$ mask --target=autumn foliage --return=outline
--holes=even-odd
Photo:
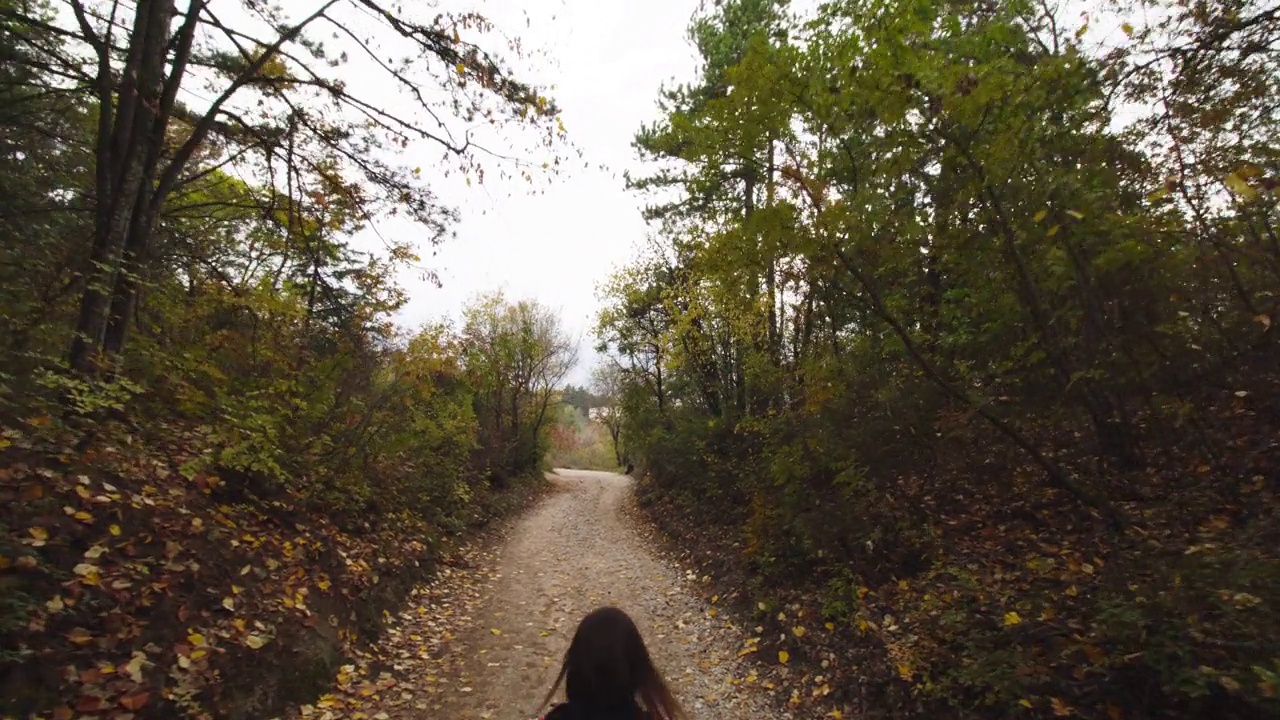
[[[436,169],[480,175],[476,146],[442,118],[531,129],[538,145],[559,140],[554,105],[482,47],[492,27],[479,15],[418,14],[368,1],[319,3],[304,17],[272,5],[246,3],[240,16],[223,14],[223,2],[121,3],[0,0],[0,348],[0,715],[49,717],[268,717],[318,694],[356,647],[376,639],[384,618],[430,570],[448,544],[510,506],[539,479],[546,431],[536,410],[558,376],[508,370],[572,361],[558,324],[542,322],[531,335],[522,320],[549,317],[537,304],[492,298],[473,307],[463,328],[432,322],[409,331],[392,321],[407,299],[396,279],[421,268],[420,249],[444,240],[456,215],[431,190],[439,176],[405,161],[428,150],[450,159]],[[375,59],[383,80],[400,89],[373,103],[335,69]],[[414,221],[412,238],[378,235],[377,222],[396,215]],[[372,49],[382,41],[408,48],[413,62],[384,62]],[[493,318],[485,337],[506,354],[481,354],[473,330]]]
[[[599,335],[624,370],[624,437],[647,474],[645,498],[655,518],[722,579],[715,592],[759,618],[761,646],[800,672],[792,698],[805,716],[1174,718],[1275,716],[1280,709],[1277,525],[1277,275],[1276,119],[1267,106],[1280,84],[1273,59],[1280,27],[1274,8],[1248,3],[1102,3],[1089,19],[1054,3],[839,2],[791,12],[782,1],[738,0],[710,7],[690,28],[703,64],[695,81],[663,91],[660,118],[637,135],[636,146],[656,169],[631,183],[651,199],[652,241],[606,288]],[[797,612],[832,624],[829,633],[792,634]]]

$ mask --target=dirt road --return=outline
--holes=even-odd
[[[531,719],[551,683],[578,620],[593,608],[605,604],[618,605],[635,618],[654,658],[692,718],[700,720],[742,720],[778,716],[765,710],[756,684],[744,681],[750,671],[737,656],[745,636],[724,620],[711,617],[705,604],[690,591],[696,581],[657,555],[628,515],[631,479],[616,474],[558,470],[552,493],[517,522],[499,546],[474,552],[466,569],[449,571],[417,595],[388,638],[389,654],[397,659],[384,678],[395,677],[396,685],[382,692],[363,709],[369,718]]]

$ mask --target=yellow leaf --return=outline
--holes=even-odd
[[[1033,707],[1032,703],[1028,700],[1024,698],[1024,699],[1019,700],[1019,705],[1020,705],[1029,709]]]
[[[901,678],[908,681],[912,679],[913,675],[913,669],[907,662],[901,662],[897,664],[897,670]]]
[[[49,535],[48,530],[42,527],[32,527],[28,529],[28,531],[32,538],[43,543],[43,542],[48,540]]]
[[[1053,225],[1046,233],[1046,238],[1054,237],[1060,230],[1060,225]]]
[[[778,659],[780,663],[785,664],[789,662],[790,657],[788,652],[784,650],[778,651]]]
[[[792,633],[798,638],[802,637],[808,632],[805,628],[801,626],[797,626],[792,629]]]
[[[1074,597],[1078,595],[1078,591],[1076,586],[1072,585],[1065,591],[1068,596]]]
[[[260,649],[268,642],[266,638],[256,634],[251,634],[245,640],[245,644],[252,649]]]
[[[1258,195],[1257,191],[1243,178],[1239,172],[1234,172],[1228,174],[1224,179],[1224,183],[1231,192],[1247,200],[1252,200]]]
[[[75,489],[76,493],[83,499],[89,499],[92,495],[91,491],[86,487],[82,485],[77,485]]]
[[[98,568],[92,564],[84,563],[80,563],[73,568],[73,572],[81,577],[83,582],[86,584],[95,586],[100,584],[101,579]]]
[[[1078,220],[1082,220],[1084,218],[1084,214],[1078,211],[1074,210],[1066,210],[1067,214],[1074,218]]]
[[[496,628],[492,628],[491,633],[496,636],[502,635],[502,634],[501,630]]]
[[[110,534],[113,536],[119,537],[122,533],[121,527],[117,524],[111,524],[108,529]]]
[[[206,645],[206,639],[204,635],[199,633],[191,633],[187,639],[191,644],[197,647],[201,647]]]
[[[225,597],[222,602],[222,606],[226,609],[230,611],[235,611],[235,600],[231,597]]]
[[[826,624],[825,622],[825,628],[829,631],[834,631],[835,629],[835,624],[831,622],[827,622]]]
[[[459,62],[456,66],[456,70],[460,75],[465,73],[466,68],[464,63]]]
[[[1012,626],[1020,624],[1022,620],[1017,612],[1011,611],[1004,615],[1004,626]]]
[[[1128,36],[1132,37],[1134,30],[1133,25],[1127,22],[1123,22],[1121,26],[1122,31]]]
[[[713,607],[709,608],[707,612],[708,616],[714,618],[718,616],[718,609]]]

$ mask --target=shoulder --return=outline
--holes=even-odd
[[[555,704],[548,711],[536,720],[562,720],[567,717],[564,704]]]

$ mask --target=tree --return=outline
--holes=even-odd
[[[822,4],[801,20],[746,0],[707,7],[690,31],[704,63],[692,85],[661,94],[658,120],[637,133],[636,150],[659,169],[631,185],[653,199],[651,244],[605,286],[598,334],[619,373],[625,445],[654,479],[646,490],[678,504],[742,548],[750,570],[781,585],[812,576],[829,607],[866,607],[868,595],[847,590],[877,587],[896,596],[859,620],[928,601],[893,590],[929,583],[926,599],[954,592],[980,607],[994,596],[936,580],[952,571],[981,587],[994,579],[971,576],[969,558],[1001,555],[949,527],[984,523],[1008,543],[1083,543],[1110,554],[1115,581],[1162,563],[1158,549],[1126,546],[1126,526],[1182,516],[1187,506],[1233,508],[1216,490],[1241,472],[1226,459],[1244,438],[1274,431],[1274,420],[1245,419],[1223,399],[1265,393],[1275,380],[1276,178],[1275,56],[1280,18],[1273,9],[1236,2],[1115,4],[1102,11],[1117,29],[1097,44],[1089,27],[1069,27],[1062,8],[1036,2],[887,2]],[[1017,662],[1018,673],[1040,666],[1027,644],[924,620],[939,645],[985,648],[936,660],[910,698],[953,682],[940,703],[968,710],[985,702],[1026,707],[1022,694],[1076,689],[1067,669],[1035,689],[1011,679],[998,702],[985,689],[992,677],[937,668]],[[1091,627],[1120,604],[1138,618],[1112,627],[1136,653],[1152,627],[1181,638],[1184,615],[1109,595],[1072,620]],[[1189,698],[1162,673],[1217,655],[1219,637],[1188,651],[1173,641],[1137,673],[1170,697]],[[1187,576],[1162,570],[1130,588],[1147,598]],[[1213,488],[1179,484],[1192,455]],[[1229,661],[1242,685],[1249,674],[1243,650]],[[1022,573],[1010,596],[1021,597],[1038,581]],[[1031,520],[1012,532],[1012,505]],[[1252,712],[1267,703],[1256,694],[1242,703]],[[1093,527],[1085,541],[1070,528]]]
[[[476,389],[475,404],[488,466],[499,475],[520,475],[536,471],[546,449],[545,431],[550,419],[548,414],[560,386],[576,361],[576,346],[563,329],[559,317],[551,310],[532,300],[508,301],[500,291],[477,297],[464,311],[464,324],[461,332],[466,368]]]
[[[28,4],[7,3],[2,17],[30,49],[30,62],[49,69],[50,88],[87,87],[95,104],[96,125],[90,136],[93,150],[92,240],[77,260],[81,302],[68,360],[84,373],[118,363],[136,307],[139,286],[153,260],[156,225],[171,195],[218,167],[239,167],[273,185],[262,210],[292,234],[313,232],[302,219],[316,204],[340,205],[344,230],[355,230],[383,212],[403,212],[427,229],[430,243],[442,239],[453,213],[439,204],[417,168],[404,167],[394,154],[423,139],[462,161],[463,170],[478,171],[476,152],[491,153],[449,128],[446,112],[466,121],[544,121],[556,115],[556,106],[514,77],[504,63],[464,36],[490,31],[490,24],[477,14],[441,14],[427,20],[377,0],[327,0],[299,17],[253,1],[227,13],[205,0],[144,3],[134,9],[115,3],[60,0],[50,14]],[[333,69],[350,63],[366,65],[407,98],[408,109],[399,112],[366,92],[374,83],[347,84]],[[207,107],[180,100],[191,84],[203,81]],[[63,49],[50,49],[36,36],[42,32],[61,41]],[[319,36],[332,35],[336,40],[326,46]],[[387,46],[401,59],[387,58]],[[401,260],[413,253],[400,248]]]
[[[621,436],[624,420],[622,413],[621,400],[624,378],[622,368],[610,358],[603,358],[593,369],[591,377],[591,388],[600,401],[599,408],[599,420],[608,430],[618,467],[625,466],[630,462],[622,448]]]

